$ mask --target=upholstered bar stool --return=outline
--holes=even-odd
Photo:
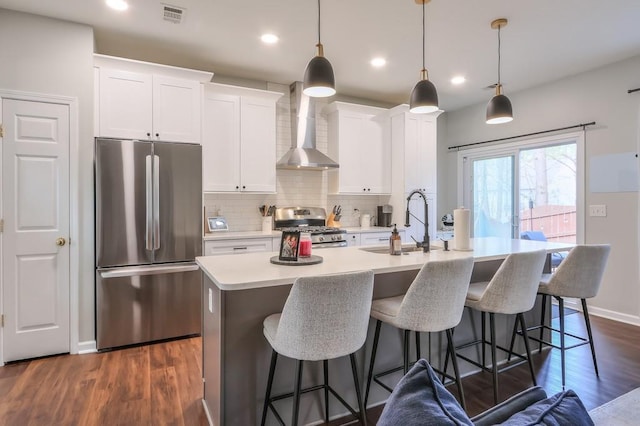
[[[481,312],[482,339],[456,347],[458,349],[482,343],[482,363],[477,362],[463,355],[458,352],[457,356],[474,365],[492,373],[494,403],[498,404],[498,382],[497,349],[508,352],[509,350],[497,345],[495,331],[495,314],[515,314],[522,330],[527,355],[526,359],[528,363],[533,383],[536,384],[527,336],[525,319],[523,313],[531,310],[535,302],[538,285],[543,269],[546,257],[546,250],[540,250],[529,252],[515,253],[510,255],[505,259],[489,282],[471,283],[465,302],[465,306]],[[485,347],[489,343],[491,348],[491,367],[486,367]],[[485,313],[489,313],[490,342],[486,340],[485,327]],[[515,366],[510,364],[505,369]],[[519,354],[513,354],[523,359]]]
[[[294,400],[292,419],[292,425],[297,426],[300,394],[324,388],[325,406],[325,421],[329,420],[329,402],[328,397],[329,391],[355,416],[360,418],[361,423],[366,425],[366,414],[361,396],[354,353],[363,346],[366,339],[373,288],[373,271],[362,271],[345,274],[308,277],[301,277],[295,280],[281,314],[273,314],[265,319],[263,325],[264,335],[273,349],[263,410],[261,425],[264,425],[270,407],[280,423],[285,424],[273,405],[274,401],[293,396]],[[359,414],[328,385],[328,360],[350,355],[351,365]],[[295,392],[272,397],[271,392],[278,354],[297,360],[295,375]],[[318,361],[323,360],[324,384],[306,389],[301,389],[303,361]]]
[[[602,279],[610,251],[610,246],[606,244],[598,245],[578,245],[572,249],[553,274],[543,274],[537,291],[542,297],[542,313],[540,325],[529,327],[529,331],[539,329],[540,333],[537,338],[530,335],[530,339],[539,342],[539,351],[541,351],[543,343],[561,350],[561,363],[562,387],[565,388],[565,350],[588,344],[590,345],[595,372],[598,376],[598,370],[586,299],[597,295]],[[567,297],[581,300],[588,338],[565,332],[564,300]],[[559,330],[545,324],[545,313],[548,296],[552,296],[558,301],[559,315]],[[560,345],[556,345],[551,342],[543,340],[544,329],[559,333]],[[578,343],[569,346],[565,345],[565,335],[577,339]],[[513,348],[516,331],[515,328],[512,336],[511,349]]]
[[[420,358],[418,337],[420,332],[434,332],[447,331],[447,353],[451,353],[455,361],[455,351],[450,330],[460,322],[464,308],[464,304],[474,263],[473,258],[470,256],[466,258],[427,262],[421,269],[404,295],[374,300],[371,307],[371,317],[376,319],[376,325],[374,339],[370,361],[365,396],[365,407],[367,402],[372,380],[390,392],[393,390],[378,379],[378,377],[403,369],[405,375],[409,369],[409,339],[411,330],[416,333],[416,346],[417,358]],[[381,326],[383,322],[404,331],[403,348],[403,367],[394,368],[373,376],[373,372]],[[449,376],[445,371],[439,373],[456,382],[461,403],[464,408],[465,402],[457,362],[453,362],[454,376]]]

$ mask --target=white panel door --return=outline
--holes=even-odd
[[[152,75],[104,68],[100,68],[99,91],[99,117],[100,136],[105,137],[148,140],[151,136],[152,130],[152,94],[153,88]]]
[[[4,221],[2,271],[3,294],[2,298],[5,323],[3,330],[3,362],[69,352],[69,229],[69,105],[3,99],[2,104],[2,119],[4,130],[2,161],[2,193]]]
[[[200,143],[201,137],[201,82],[153,75],[153,139],[164,141]]]

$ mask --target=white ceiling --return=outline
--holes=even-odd
[[[490,21],[500,17],[508,18],[510,24],[502,30],[502,80],[506,95],[640,54],[640,0],[433,0],[426,6],[427,18],[426,63],[431,81],[437,86],[442,110],[453,110],[489,99],[494,91],[484,88],[497,80],[497,32],[490,27]],[[0,0],[1,7],[88,24],[94,27],[97,52],[105,54],[211,71],[221,76],[229,76],[287,84],[302,79],[307,62],[314,56],[317,33],[317,2],[313,0],[165,0],[167,4],[187,8],[183,23],[177,25],[162,20],[162,2],[158,0],[129,0],[131,7],[127,12],[115,12],[105,6],[103,0]],[[326,56],[333,64],[338,94],[392,103],[406,103],[413,85],[418,81],[422,58],[421,40],[422,22],[421,7],[412,0],[322,0],[322,39]],[[258,39],[263,32],[275,32],[281,39],[276,46],[266,46]],[[368,64],[373,56],[384,56],[388,62],[385,68],[375,69]],[[455,74],[466,75],[467,81],[463,86],[453,86],[449,80]]]

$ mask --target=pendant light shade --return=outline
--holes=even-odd
[[[502,18],[494,20],[491,24],[491,27],[498,30],[498,81],[496,85],[496,94],[488,103],[486,111],[486,124],[500,124],[509,122],[513,120],[512,106],[510,100],[502,92],[502,86],[500,80],[500,69],[501,63],[500,44],[500,31],[502,27],[506,26],[508,22],[507,19]]]
[[[320,0],[318,0],[318,35],[317,52],[315,57],[311,59],[306,68],[303,81],[303,93],[311,97],[327,97],[336,94],[335,85],[335,81],[333,69],[330,62],[324,57],[323,46],[321,42],[320,31]]]
[[[414,87],[410,96],[410,112],[415,113],[431,113],[439,110],[438,103],[438,94],[435,86],[428,78],[428,72],[425,66],[425,4],[431,0],[416,0],[416,2],[422,4],[422,15],[423,20],[422,27],[422,62],[421,79]]]

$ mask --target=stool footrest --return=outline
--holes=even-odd
[[[580,342],[569,346],[565,346],[565,349],[569,349],[589,344],[590,340],[587,338],[570,333],[565,331],[565,336],[569,336],[575,339],[580,340]],[[528,338],[537,342],[542,343],[553,348],[561,349],[561,347],[549,341],[533,336],[528,333]],[[545,325],[538,325],[536,326],[528,327],[527,332],[534,330],[538,330],[542,328],[548,330],[552,332],[561,333],[561,330]],[[522,335],[522,331],[519,330],[515,333]]]
[[[285,424],[282,420],[272,402],[274,402],[291,397],[295,394],[293,392],[289,392],[289,393],[277,395],[270,398],[268,402],[268,406],[273,412],[279,420],[281,424]],[[349,410],[354,417],[359,418],[359,414],[342,398],[330,385],[326,387],[342,405]],[[323,389],[325,388],[325,385],[318,385],[306,388],[300,390],[300,394],[303,394]]]

